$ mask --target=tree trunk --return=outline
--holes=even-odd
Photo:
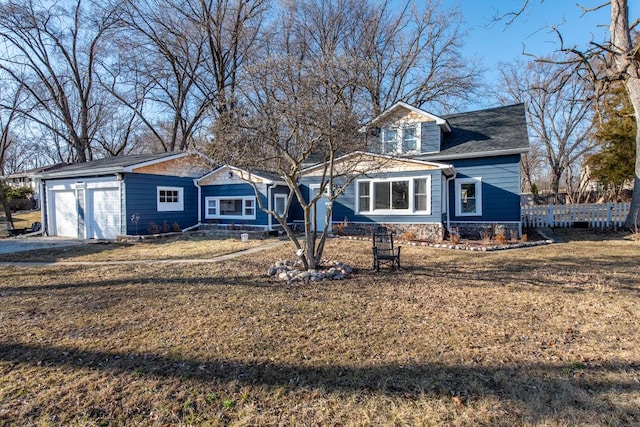
[[[630,228],[635,229],[640,226],[640,126],[636,126],[636,150],[634,174],[634,183],[630,210],[625,222],[625,225]],[[640,124],[640,79],[636,78],[630,78],[626,83],[627,88],[634,110],[634,114],[637,124]]]
[[[640,124],[640,63],[637,57],[637,53],[634,49],[629,23],[628,0],[611,0],[611,19],[610,30],[612,46],[614,53],[616,71],[625,77],[624,83],[628,92],[631,103],[634,109],[636,124]],[[626,227],[635,228],[640,224],[640,126],[637,126],[636,137],[636,150],[634,174],[634,185],[630,210],[625,222]]]
[[[7,222],[13,226],[13,221],[12,216],[7,197],[6,198],[5,190],[1,188],[0,189],[0,204],[2,207],[4,211],[6,219]]]

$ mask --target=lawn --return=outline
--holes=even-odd
[[[348,280],[316,284],[283,285],[266,277],[267,265],[293,255],[289,245],[220,263],[107,265],[61,265],[42,267],[3,267],[0,277],[0,425],[455,425],[630,425],[640,423],[640,245],[635,241],[583,234],[568,243],[501,252],[482,253],[415,247],[403,247],[404,271],[372,273],[369,242],[331,240],[326,256],[347,262],[359,270]]]

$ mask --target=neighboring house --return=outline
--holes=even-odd
[[[112,239],[125,234],[133,235],[178,228],[185,229],[198,224],[198,191],[193,179],[201,177],[212,169],[213,165],[207,157],[195,152],[148,154],[121,157],[111,157],[84,163],[63,166],[53,171],[43,173],[37,177],[42,181],[43,203],[42,215],[45,233],[49,235],[82,238]]]
[[[520,188],[520,156],[529,150],[524,106],[521,104],[439,117],[400,101],[377,117],[363,129],[374,140],[369,153],[351,153],[336,160],[337,169],[344,162],[360,161],[364,164],[377,164],[376,168],[358,177],[334,203],[331,221],[368,231],[382,224],[398,233],[413,232],[420,239],[439,241],[445,237],[445,231],[456,231],[461,235],[478,235],[480,231],[499,226],[521,233]],[[309,198],[316,194],[321,175],[321,164],[303,170],[301,182]],[[323,218],[326,208],[319,202],[317,218]]]
[[[279,216],[284,216],[289,190],[285,182],[276,174],[264,171],[248,171],[229,166],[222,166],[195,181],[199,192],[199,222],[206,224],[213,224],[225,228],[237,226],[250,229],[275,230],[281,228],[277,221],[270,215],[266,214],[260,207],[278,212]],[[259,196],[258,201],[253,185],[255,185]]]
[[[3,181],[9,186],[15,188],[25,187],[30,188],[33,192],[33,196],[34,208],[40,208],[40,182],[36,177],[46,172],[55,170],[67,165],[66,163],[57,163],[57,164],[36,168],[8,175],[3,178]]]

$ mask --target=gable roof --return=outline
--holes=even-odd
[[[195,182],[199,184],[204,182],[204,185],[210,185],[209,181],[221,172],[227,170],[233,172],[241,181],[251,181],[257,183],[261,181],[267,184],[273,184],[284,183],[282,177],[276,173],[262,170],[249,170],[229,165],[223,165],[195,180]]]
[[[11,174],[2,178],[8,179],[23,178],[29,178],[49,171],[56,170],[69,164],[62,162],[51,165],[44,166],[27,170],[22,171]]]
[[[158,153],[123,156],[108,157],[83,163],[70,164],[49,172],[44,172],[39,176],[44,179],[104,175],[109,174],[127,172],[132,172],[134,168],[138,168],[184,157],[195,154],[205,159],[207,158],[198,152],[171,152],[169,153]]]
[[[426,155],[416,156],[426,160],[440,160],[525,153],[529,150],[528,137],[524,103],[499,107],[444,116],[451,126],[452,132],[443,133],[440,152]]]
[[[401,101],[399,101],[381,113],[376,117],[371,120],[365,127],[369,127],[383,120],[387,117],[395,112],[400,109],[404,109],[422,116],[426,117],[427,119],[435,121],[437,125],[441,127],[443,131],[448,132],[451,130],[449,125],[446,119],[441,117],[436,116],[426,111]]]

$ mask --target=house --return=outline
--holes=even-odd
[[[285,217],[289,189],[280,176],[271,172],[263,171],[249,171],[231,166],[222,166],[203,176],[195,181],[198,191],[198,219],[200,223],[222,228],[241,227],[245,229],[274,230],[281,228],[278,222],[261,208],[276,211],[281,217]]]
[[[445,237],[445,232],[456,232],[463,236],[479,235],[481,231],[498,226],[521,233],[520,190],[520,156],[529,149],[524,106],[519,104],[439,117],[400,101],[372,120],[363,130],[367,135],[370,151],[351,153],[335,160],[337,169],[343,164],[357,162],[375,167],[358,171],[344,193],[334,201],[330,225],[339,223],[367,231],[379,225],[391,228],[397,233],[412,232],[419,239],[439,241]],[[322,178],[322,164],[304,169],[300,182],[309,198],[315,196]],[[319,202],[317,218],[324,218],[325,205]]]
[[[29,188],[33,191],[32,196],[34,208],[40,208],[40,182],[36,177],[43,173],[55,170],[68,164],[65,163],[58,163],[56,164],[50,165],[14,173],[3,177],[1,181],[5,182],[8,186],[15,188]]]
[[[189,228],[198,224],[198,192],[194,180],[208,173],[213,166],[211,160],[196,152],[146,154],[121,157],[110,157],[84,163],[68,165],[40,174],[37,178],[41,180],[43,200],[42,219],[44,231],[47,235],[81,238],[112,239],[125,234],[134,235],[160,231]]]

